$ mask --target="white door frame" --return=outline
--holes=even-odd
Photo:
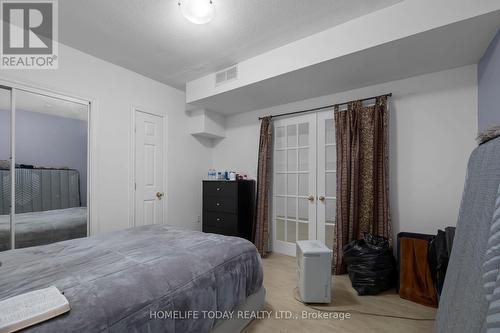
[[[81,97],[70,93],[60,92],[52,89],[40,88],[41,85],[28,84],[19,81],[0,79],[0,88],[6,89],[11,91],[11,126],[10,130],[11,140],[11,168],[15,162],[15,113],[16,91],[22,91],[84,105],[88,106],[87,139],[87,236],[95,234],[99,229],[99,223],[97,214],[98,210],[97,189],[96,182],[97,178],[96,171],[98,170],[97,157],[97,121],[98,99]],[[15,185],[11,190],[11,202],[15,202]],[[15,204],[11,206],[11,222],[15,212]],[[15,224],[10,232],[15,235]],[[15,172],[11,172],[11,177],[15,177]],[[12,241],[14,244],[15,236]],[[15,171],[15,168],[10,169]]]
[[[129,208],[129,227],[134,227],[135,223],[135,199],[136,195],[135,182],[135,152],[136,130],[136,112],[140,112],[149,114],[160,117],[162,118],[163,130],[163,159],[162,163],[163,181],[163,190],[166,194],[162,200],[163,219],[162,224],[167,224],[169,193],[167,190],[167,164],[167,156],[168,152],[167,145],[167,114],[155,111],[147,107],[143,107],[135,105],[132,105],[130,115],[131,119],[130,140],[130,166],[129,181],[130,179],[129,188],[130,193]]]

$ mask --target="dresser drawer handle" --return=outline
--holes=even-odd
[[[216,218],[216,221],[219,222],[222,220],[220,218]]]
[[[219,207],[220,205],[220,203],[216,203],[216,206]]]
[[[217,186],[216,190],[219,191],[222,189],[218,187]]]

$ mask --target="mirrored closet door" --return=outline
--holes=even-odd
[[[89,103],[79,102],[59,96],[18,89],[12,89],[14,107],[12,112],[5,112],[5,117],[15,120],[8,125],[9,135],[2,134],[2,146],[0,163],[8,164],[14,162],[15,168],[10,169],[12,176],[10,181],[0,183],[4,195],[2,200],[4,219],[12,221],[9,229],[11,235],[7,241],[4,236],[0,238],[0,250],[36,246],[76,238],[86,237],[88,233],[87,203],[88,197],[87,181],[88,169],[88,131]],[[6,141],[11,142],[7,155],[3,150]],[[8,200],[9,194],[15,197],[14,205]],[[2,117],[1,126],[5,128],[6,124]],[[5,173],[10,171],[1,170]]]
[[[289,255],[295,255],[295,241],[319,239],[332,249],[334,232],[336,205],[336,153],[333,109],[315,114],[309,114],[290,118],[274,120],[273,191],[273,251]]]
[[[0,251],[4,251],[11,248],[11,163],[11,89],[0,88]]]

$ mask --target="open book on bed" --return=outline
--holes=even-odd
[[[17,331],[27,327],[47,320],[69,311],[70,307],[67,299],[55,286],[47,288],[33,291],[6,299],[0,302],[0,333],[8,333]]]

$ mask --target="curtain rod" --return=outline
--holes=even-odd
[[[291,112],[279,114],[277,115],[272,115],[269,117],[273,118],[291,115],[310,112],[317,111],[330,108],[337,106],[345,105],[352,102],[359,101],[363,102],[364,101],[374,99],[378,97],[391,97],[393,93],[389,93],[381,95],[356,100],[352,100],[347,102],[339,103],[334,104],[321,107]],[[260,117],[257,119],[261,120],[265,117]]]

